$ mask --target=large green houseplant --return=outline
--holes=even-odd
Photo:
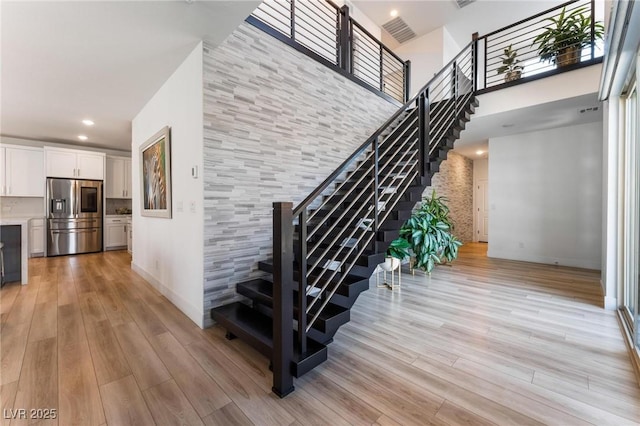
[[[547,23],[543,28],[543,32],[536,36],[531,46],[537,46],[538,53],[541,59],[562,67],[580,62],[582,48],[589,46],[592,40],[591,31],[592,17],[586,7],[581,7],[569,12],[564,7],[558,16],[547,18],[543,21]],[[601,22],[595,22],[593,31],[594,41],[603,39],[604,27]]]
[[[513,49],[511,44],[506,48],[505,47],[504,52],[500,59],[502,60],[502,64],[497,70],[497,75],[505,74],[505,82],[508,82],[520,79],[523,71],[523,66],[519,64],[521,62],[517,57],[517,50]]]
[[[403,226],[400,231],[400,237],[407,241],[415,258],[414,266],[423,270],[429,274],[437,264],[454,261],[457,257],[459,247],[463,244],[451,233],[453,225],[449,217],[449,209],[446,204],[446,198],[436,196],[435,189],[431,195],[424,198],[420,207]]]

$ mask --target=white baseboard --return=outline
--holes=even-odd
[[[162,294],[197,325],[201,328],[204,328],[204,315],[202,309],[198,309],[156,279],[149,273],[138,265],[133,262],[131,264],[132,270],[137,273],[148,282]]]
[[[493,250],[490,247],[487,254],[488,257],[493,258],[521,261],[554,265],[563,266],[574,267],[595,270],[600,270],[601,262],[599,259],[593,261],[586,259],[565,258],[557,257],[551,257],[527,254],[520,254],[512,252],[505,252]]]

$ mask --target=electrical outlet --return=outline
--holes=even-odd
[[[192,213],[196,213],[196,203],[195,201],[191,201],[190,204],[190,212]]]

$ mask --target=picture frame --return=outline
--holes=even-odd
[[[171,142],[170,127],[165,126],[140,146],[141,215],[151,217],[168,218],[172,217],[171,163]]]

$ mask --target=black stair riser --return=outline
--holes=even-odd
[[[331,304],[334,306],[345,310],[340,314],[335,316],[330,319],[325,321],[318,318],[310,330],[314,330],[314,336],[309,335],[309,337],[318,342],[322,343],[332,338],[340,327],[350,321],[350,313],[349,309],[335,304]],[[273,313],[272,309],[272,305],[265,303],[257,303],[252,309],[256,310],[267,317],[272,318]],[[312,316],[308,315],[307,321],[311,320]],[[297,316],[297,308],[295,312]],[[292,320],[296,318],[295,315]]]
[[[238,302],[212,309],[211,314],[214,320],[228,331],[250,345],[271,360],[273,341],[271,326],[271,322],[267,316]],[[307,353],[302,355],[296,352],[294,343],[294,359],[291,366],[291,372],[294,377],[300,377],[327,359],[327,348],[313,339],[307,337]],[[297,342],[297,332],[292,330],[294,342]]]

